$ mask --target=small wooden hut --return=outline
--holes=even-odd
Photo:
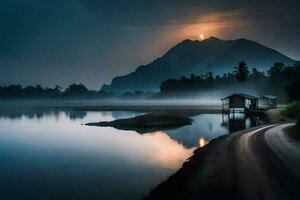
[[[275,96],[267,95],[263,95],[265,96],[261,96],[258,101],[258,104],[259,108],[270,109],[268,108],[273,108],[277,107],[277,97]]]
[[[254,110],[258,108],[258,99],[257,97],[246,94],[240,93],[236,93],[222,99],[222,108],[223,112],[229,112],[227,113],[233,112],[231,113],[238,112],[243,112],[245,113],[251,110]]]

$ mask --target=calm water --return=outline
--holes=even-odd
[[[85,123],[123,118],[136,116],[141,113],[127,112],[76,112],[28,110],[24,111],[0,111],[0,199],[39,199],[139,199],[144,196],[159,183],[178,170],[186,159],[191,156],[194,149],[205,144],[212,139],[236,129],[240,129],[254,125],[253,120],[245,119],[241,116],[231,120],[220,114],[203,114],[193,117],[194,121],[192,125],[168,131],[140,134],[133,131],[123,131],[107,127],[93,127],[81,125]]]

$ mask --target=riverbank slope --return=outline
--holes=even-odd
[[[284,133],[292,124],[284,125],[266,125],[236,132],[213,140],[205,147],[197,149],[194,154],[183,166],[178,172],[173,175],[166,181],[157,186],[145,199],[229,199],[273,199],[300,199],[300,193],[298,188],[300,187],[300,170],[295,170],[296,166],[290,167],[290,162],[299,163],[300,159],[299,154],[295,150],[295,146],[300,147],[298,143],[293,143],[294,151],[281,150],[287,146],[282,147],[276,143],[271,142],[270,138],[276,137],[278,131]],[[289,155],[288,161],[282,158],[282,156],[286,157]],[[279,154],[283,152],[286,154]]]

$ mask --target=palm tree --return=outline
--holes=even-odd
[[[247,66],[245,65],[247,65],[244,61],[240,61],[242,62],[239,62],[239,66],[238,67],[234,67],[234,71],[233,72],[235,77],[238,81],[243,82],[246,80],[249,75],[250,72],[249,71]]]

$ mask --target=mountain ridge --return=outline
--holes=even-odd
[[[170,78],[178,78],[184,75],[188,75],[192,73],[197,74],[206,73],[210,71],[216,74],[230,73],[240,60],[247,62],[249,68],[255,67],[260,70],[265,70],[271,66],[275,62],[282,62],[288,65],[293,65],[296,61],[273,49],[256,42],[242,38],[234,40],[223,40],[215,37],[211,37],[201,41],[187,39],[180,42],[168,50],[163,56],[159,57],[146,65],[141,65],[134,71],[125,75],[116,77],[112,80],[110,85],[104,84],[100,90],[111,93],[119,93],[138,90],[149,91],[159,90],[160,83]]]

